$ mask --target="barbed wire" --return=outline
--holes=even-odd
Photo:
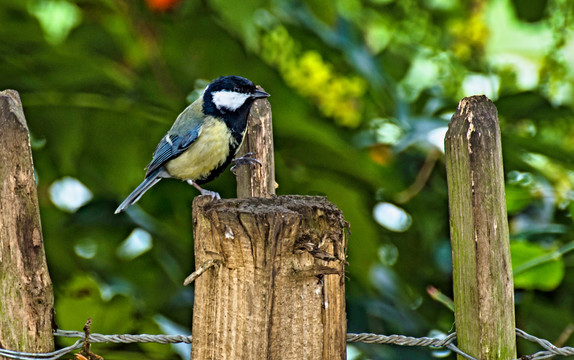
[[[94,333],[89,333],[87,339],[84,332],[76,331],[56,330],[53,335],[61,337],[80,338],[72,345],[49,353],[31,353],[14,351],[0,348],[0,356],[18,360],[55,360],[75,350],[80,349],[85,341],[92,343],[156,343],[165,344],[184,343],[191,344],[193,336],[179,335],[159,335],[141,334],[137,335],[123,334],[106,335]],[[478,360],[462,351],[453,343],[456,339],[456,331],[443,338],[419,337],[419,338],[401,335],[383,335],[368,333],[348,333],[346,339],[348,343],[391,344],[402,346],[419,346],[435,348],[447,348],[469,360]],[[513,360],[533,360],[546,359],[556,356],[574,356],[574,347],[556,347],[547,340],[536,337],[517,328],[515,333],[520,337],[538,344],[545,349],[532,355],[525,355]]]

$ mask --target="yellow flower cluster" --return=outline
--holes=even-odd
[[[455,39],[452,49],[456,56],[463,61],[468,61],[470,58],[482,54],[486,40],[488,37],[488,29],[484,19],[484,15],[482,11],[475,11],[469,18],[456,21],[451,28],[451,32]]]
[[[317,104],[320,111],[326,116],[333,118],[337,124],[349,127],[357,127],[361,121],[361,100],[367,89],[365,81],[358,76],[348,77],[337,74],[333,69],[331,64],[324,61],[320,54],[316,51],[309,50],[301,52],[298,45],[283,26],[278,26],[264,35],[262,39],[262,55],[265,61],[278,69],[288,85],[298,91],[301,95],[311,99]]]

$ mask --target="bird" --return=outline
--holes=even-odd
[[[204,189],[200,185],[212,181],[222,173],[233,160],[236,164],[259,163],[256,159],[248,157],[233,159],[242,143],[245,136],[249,111],[255,100],[270,97],[268,93],[256,87],[252,81],[240,76],[232,75],[218,77],[206,87],[200,97],[181,112],[168,132],[160,141],[153,153],[152,160],[147,166],[144,180],[115,210],[116,215],[138,201],[146,191],[163,179],[173,178],[185,181],[197,188],[202,195],[208,195],[215,199],[221,199],[218,193]]]

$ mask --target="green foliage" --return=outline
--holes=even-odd
[[[432,331],[449,332],[453,324],[452,312],[425,293],[429,285],[446,298],[452,296],[447,200],[442,141],[449,119],[462,96],[484,93],[496,102],[501,124],[510,230],[513,241],[513,265],[516,276],[517,325],[525,330],[555,339],[574,317],[572,257],[574,165],[574,66],[571,60],[574,46],[574,3],[568,0],[480,0],[469,2],[457,0],[246,0],[238,2],[181,0],[162,5],[157,1],[63,0],[4,0],[0,6],[0,87],[19,90],[32,136],[46,250],[57,297],[57,323],[63,328],[80,330],[87,317],[93,317],[94,332],[162,332],[161,318],[189,329],[194,290],[180,285],[193,268],[191,202],[197,191],[182,182],[163,180],[126,214],[113,216],[117,204],[141,181],[155,145],[179,113],[210,79],[227,74],[240,74],[253,80],[272,94],[278,194],[324,194],[342,210],[351,225],[347,290],[349,331],[426,335]],[[425,359],[433,356],[427,349],[353,345],[355,359]],[[93,197],[80,208],[58,206],[52,194],[54,182],[67,177],[78,179]],[[161,345],[111,346],[105,358],[176,358]],[[225,197],[235,197],[234,177],[228,172],[207,186]],[[525,353],[536,350],[521,344]],[[391,225],[407,218],[402,227]]]
[[[514,271],[514,282],[515,288],[530,289],[528,290],[536,289],[548,291],[555,289],[562,282],[564,275],[564,264],[560,256],[554,255],[555,249],[546,249],[538,244],[534,244],[522,241],[516,241],[511,244],[512,264]],[[545,262],[540,261],[541,257],[546,258]]]
[[[365,82],[357,76],[351,78],[338,75],[334,73],[331,65],[325,62],[317,51],[308,50],[300,54],[295,50],[298,46],[284,27],[279,26],[262,36],[262,57],[271,65],[279,69],[286,83],[301,95],[316,102],[323,115],[334,118],[337,123],[349,127],[355,127],[359,125],[361,120],[361,99],[364,95],[366,88]]]
[[[122,295],[117,295],[106,301],[102,299],[99,286],[93,279],[85,275],[73,278],[69,283],[65,285],[63,294],[59,294],[59,300],[56,305],[56,309],[58,326],[63,329],[81,329],[86,320],[91,317],[98,320],[92,331],[106,334],[117,333],[125,333],[130,332],[133,326],[134,312],[133,305],[130,299]]]

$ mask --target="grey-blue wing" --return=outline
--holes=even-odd
[[[202,125],[198,124],[183,134],[171,134],[170,132],[165,136],[162,139],[154,151],[152,160],[146,169],[146,177],[162,166],[170,160],[178,156],[189,148],[198,138]]]

